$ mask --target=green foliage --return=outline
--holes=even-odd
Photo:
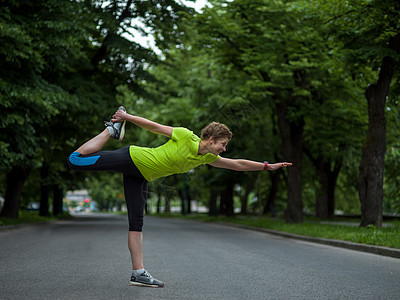
[[[0,72],[1,110],[1,119],[0,128],[2,135],[0,158],[0,170],[9,169],[12,165],[30,164],[32,159],[40,145],[47,142],[46,137],[40,135],[41,128],[60,113],[67,103],[76,99],[53,82],[52,76],[68,67],[70,54],[79,52],[81,39],[76,37],[81,31],[79,27],[79,19],[73,18],[73,3],[52,1],[43,1],[38,5],[28,1],[12,1],[1,9],[0,13],[1,41],[0,52],[2,59],[2,67]],[[54,52],[53,47],[57,47],[58,51]]]
[[[88,187],[92,189],[92,197],[107,206],[106,201],[120,201],[121,181],[114,175],[91,174],[85,182],[86,174],[68,172],[64,163],[67,156],[82,143],[103,129],[102,120],[108,120],[118,105],[123,104],[129,112],[167,125],[188,127],[197,134],[211,121],[222,121],[232,129],[234,136],[224,157],[275,161],[282,160],[282,140],[278,128],[275,105],[287,101],[286,117],[294,126],[304,121],[304,145],[315,159],[320,159],[333,167],[337,162],[342,164],[336,190],[336,209],[350,213],[360,212],[356,186],[362,141],[367,129],[367,107],[364,97],[365,88],[376,81],[382,56],[394,54],[387,48],[387,41],[399,32],[399,4],[398,0],[312,1],[281,0],[273,1],[256,0],[210,1],[212,5],[199,15],[176,1],[90,1],[64,1],[48,0],[38,1],[6,1],[0,9],[0,152],[0,182],[5,182],[7,172],[15,165],[30,165],[34,176],[27,181],[27,188],[36,195],[24,192],[22,204],[38,199],[39,169],[44,163],[50,164],[49,186],[56,183],[70,189]],[[385,193],[384,210],[388,212],[400,212],[397,175],[399,118],[398,99],[398,73],[396,73],[388,100],[388,126],[384,189]],[[253,174],[232,172],[202,167],[189,176],[189,191],[207,205],[211,186],[222,190],[231,179],[242,187],[249,181],[254,180]],[[311,212],[320,187],[315,162],[306,157],[302,172],[304,205]],[[129,125],[123,144],[110,140],[105,149],[112,149],[132,143],[144,146],[155,147],[165,142],[165,138]],[[138,34],[154,35],[157,46],[163,51],[160,57],[135,42]],[[281,210],[286,206],[286,170],[281,174],[276,203]],[[261,188],[265,200],[271,188],[271,183],[266,177]],[[181,177],[168,179],[164,184],[182,186]],[[0,195],[5,193],[4,183],[0,188]]]
[[[387,123],[387,147],[385,159],[384,195],[383,210],[384,213],[395,213],[400,214],[400,196],[398,188],[400,182],[400,178],[398,175],[400,156],[399,149],[400,127],[399,92],[398,80],[396,79],[392,85],[390,94],[389,95],[386,113]]]
[[[335,42],[339,40],[345,50],[346,58],[348,63],[355,67],[353,71],[355,76],[363,76],[358,71],[363,65],[375,69],[379,67],[383,57],[393,52],[388,49],[387,41],[398,33],[399,23],[399,2],[395,0],[382,1],[376,0],[367,1],[363,0],[349,1],[317,1],[308,1],[309,12],[313,11],[316,15],[324,20],[325,26],[329,31],[331,35],[336,37]]]
[[[157,63],[158,59],[152,50],[144,48],[131,40],[137,38],[132,27],[144,33],[144,28],[134,24],[134,19],[141,19],[145,25],[158,35],[158,47],[174,44],[179,38],[179,13],[193,11],[174,1],[160,1],[156,6],[153,2],[121,1],[64,1],[47,0],[39,2],[23,1],[6,1],[0,10],[0,59],[2,66],[0,73],[0,131],[1,135],[0,148],[0,171],[7,173],[14,165],[28,165],[38,169],[43,164],[50,165],[50,179],[45,179],[49,185],[56,183],[68,189],[83,185],[79,182],[84,177],[80,174],[73,174],[65,170],[65,158],[83,142],[103,129],[102,122],[110,117],[119,104],[115,98],[117,85],[125,85],[140,94],[140,81],[145,80],[151,82],[152,78],[148,72],[149,65]],[[0,189],[4,195],[5,187]]]
[[[398,172],[400,165],[399,160],[400,156],[400,152],[398,147],[393,146],[387,150],[385,162],[386,167],[385,171],[384,188],[384,198],[383,211],[387,213],[395,213],[400,214],[400,193],[398,187],[400,183],[400,177]]]
[[[106,211],[110,210],[114,206],[120,206],[125,203],[123,193],[122,175],[114,173],[102,173],[97,176],[91,176],[86,178],[86,183],[89,188],[89,193],[93,201],[97,202],[98,209],[101,211]]]
[[[194,18],[186,17],[186,33],[188,37],[179,48],[166,49],[164,62],[152,70],[157,82],[145,84],[148,96],[136,102],[136,107],[131,107],[139,114],[169,125],[189,127],[199,134],[200,128],[211,120],[217,120],[225,123],[233,129],[234,137],[228,147],[227,157],[243,157],[261,161],[265,159],[280,159],[281,138],[277,132],[274,103],[281,101],[280,97],[291,97],[295,99],[287,111],[286,118],[294,121],[305,118],[304,144],[316,158],[321,158],[333,166],[337,162],[342,164],[343,171],[339,177],[337,193],[337,209],[354,213],[359,212],[356,184],[361,145],[367,127],[366,108],[363,92],[366,82],[377,74],[367,65],[362,68],[363,79],[355,80],[355,73],[348,67],[348,60],[343,60],[343,53],[339,51],[343,45],[339,39],[332,39],[326,29],[334,11],[321,10],[326,8],[322,2],[307,6],[301,1],[212,1],[212,6]],[[307,176],[303,176],[305,201],[312,211],[318,187],[312,165],[304,164],[304,171]],[[227,172],[217,171],[203,179],[208,185],[217,183],[222,189],[224,182],[223,177],[229,176]],[[147,138],[141,143],[153,146],[164,142],[144,134]],[[235,178],[239,184],[246,182],[248,176],[238,173]],[[268,182],[263,191],[268,194]],[[282,190],[278,198],[285,197]]]

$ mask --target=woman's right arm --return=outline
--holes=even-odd
[[[121,110],[117,110],[117,112],[112,116],[114,117],[110,120],[113,122],[117,122],[128,121],[138,126],[154,133],[163,135],[168,137],[169,138],[173,137],[172,136],[173,127],[157,123],[144,118],[132,115],[125,112]]]

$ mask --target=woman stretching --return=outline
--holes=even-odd
[[[115,113],[110,122],[105,123],[106,129],[90,140],[85,143],[69,156],[68,163],[70,169],[78,171],[111,171],[123,173],[125,201],[127,206],[129,222],[128,244],[131,256],[133,271],[129,285],[137,285],[155,287],[163,287],[165,283],[154,278],[144,269],[143,260],[143,238],[142,233],[144,209],[147,196],[148,182],[156,179],[178,173],[184,173],[200,165],[208,164],[214,167],[223,168],[238,171],[251,171],[274,170],[292,165],[291,163],[283,162],[270,164],[266,161],[260,162],[242,159],[234,159],[224,158],[219,155],[225,151],[232,135],[228,127],[221,123],[213,122],[208,125],[202,130],[200,138],[187,128],[166,126],[128,113],[122,105]],[[100,151],[111,137],[122,142],[125,132],[126,121],[157,134],[161,134],[169,138],[166,143],[156,148],[139,147],[132,145],[112,151]]]

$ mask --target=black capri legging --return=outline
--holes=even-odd
[[[112,151],[102,151],[88,155],[81,155],[77,152],[73,152],[67,160],[69,168],[76,171],[111,171],[118,172],[123,174],[124,190],[126,204],[127,206],[129,222],[129,231],[142,231],[143,224],[144,208],[147,199],[148,189],[148,183],[136,166],[133,162],[129,150],[129,146]]]

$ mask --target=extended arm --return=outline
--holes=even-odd
[[[257,171],[264,170],[264,163],[260,162],[250,161],[252,160],[238,159],[232,159],[220,157],[217,160],[212,163],[210,163],[211,166],[221,168],[233,170],[238,171]],[[269,164],[268,165],[268,170],[276,170],[282,167],[285,167],[292,166],[292,163],[284,162],[279,162],[281,163]]]
[[[172,133],[173,127],[159,124],[159,123],[154,122],[144,118],[132,115],[120,110],[116,110],[118,111],[112,116],[114,117],[110,120],[113,122],[117,122],[128,121],[138,126],[154,133],[159,134],[166,136],[170,138],[172,137]]]

